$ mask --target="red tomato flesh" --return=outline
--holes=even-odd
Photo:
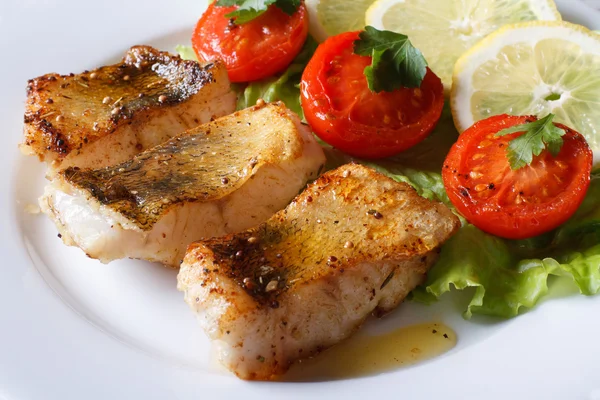
[[[353,42],[358,39],[359,32],[348,32],[330,38],[320,45],[304,71],[301,84],[302,104],[306,119],[318,136],[327,143],[353,156],[365,158],[382,158],[396,154],[415,145],[427,137],[439,120],[443,106],[443,86],[440,80],[429,68],[420,88],[403,88],[390,92],[373,93],[369,90],[364,70],[371,62],[371,57],[356,55],[353,51]]]
[[[510,168],[506,152],[509,141],[523,134],[522,132],[499,137],[494,135],[505,128],[536,121],[537,117],[498,115],[478,122],[461,134],[447,156],[442,172],[443,182],[450,200],[461,214],[470,222],[482,230],[497,236],[510,239],[522,239],[536,236],[556,228],[570,218],[581,204],[589,186],[593,155],[584,137],[575,131],[561,124],[554,124],[568,132],[563,137],[564,143],[556,158],[545,150],[528,165],[515,171]]]
[[[198,22],[192,37],[193,48],[199,60],[210,61],[218,59],[222,60],[227,68],[230,82],[245,82],[259,80],[273,75],[286,69],[300,51],[308,35],[308,19],[306,9],[303,2],[296,12],[290,16],[275,6],[270,6],[266,12],[255,19],[241,25],[237,25],[225,15],[237,9],[237,6],[225,7],[219,7],[212,2]]]

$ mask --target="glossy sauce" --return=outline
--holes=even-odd
[[[447,326],[441,323],[428,323],[406,327],[378,336],[369,336],[362,334],[354,335],[349,339],[311,359],[304,360],[294,365],[282,379],[284,381],[313,381],[352,378],[362,376],[366,376],[389,371],[427,360],[451,350],[456,344],[457,340],[455,332]]]

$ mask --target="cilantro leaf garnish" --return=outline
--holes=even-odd
[[[369,90],[376,92],[386,91],[390,92],[402,87],[413,88],[419,88],[427,71],[427,63],[421,52],[414,47],[406,35],[388,31],[380,31],[371,26],[367,26],[359,35],[359,39],[354,42],[354,54],[372,57],[372,64],[364,69],[364,73],[367,79]]]
[[[225,15],[228,18],[234,19],[235,24],[244,24],[256,18],[266,12],[269,6],[274,4],[288,15],[294,14],[297,10],[301,3],[301,0],[217,0],[216,5],[219,6],[238,6],[238,9]]]
[[[516,138],[511,140],[507,149],[507,156],[512,170],[516,170],[528,165],[532,162],[534,156],[539,156],[543,150],[548,149],[553,156],[557,156],[563,144],[562,136],[566,134],[565,130],[556,126],[553,122],[554,114],[550,114],[539,120],[505,129],[497,133],[496,136],[502,136],[519,132],[525,133]]]

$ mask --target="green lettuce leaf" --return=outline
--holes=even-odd
[[[243,109],[256,104],[257,100],[261,98],[267,102],[282,101],[286,104],[286,106],[299,115],[304,120],[304,116],[300,101],[300,91],[299,86],[302,73],[306,65],[311,58],[318,44],[313,38],[309,36],[306,41],[302,50],[287,69],[282,74],[259,81],[249,83],[238,96],[237,109]]]
[[[233,84],[231,88],[238,93],[237,109],[240,110],[254,105],[258,99],[262,99],[268,103],[275,101],[283,101],[289,109],[299,115],[302,120],[304,120],[304,115],[300,101],[300,79],[306,65],[313,55],[319,44],[309,35],[300,52],[285,71],[281,74],[258,81],[245,84]],[[175,49],[182,59],[198,61],[194,52],[191,46],[177,45]]]
[[[572,280],[583,295],[596,295],[600,290],[600,206],[600,173],[595,173],[585,201],[571,220],[553,232],[531,239],[516,241],[503,239],[490,235],[463,221],[463,226],[442,248],[439,260],[430,271],[426,283],[412,292],[412,298],[417,301],[430,303],[452,289],[462,290],[473,287],[473,294],[463,316],[468,319],[475,313],[506,318],[517,316],[523,310],[533,308],[548,291],[548,278],[553,275]],[[398,180],[408,182],[427,198],[448,202],[441,181],[441,175],[431,172],[416,171],[396,166],[389,169],[379,166],[379,170]]]
[[[240,110],[256,104],[257,100],[262,99],[267,102],[282,101],[286,104],[286,106],[299,115],[302,120],[304,120],[304,115],[301,107],[299,86],[302,74],[306,65],[311,58],[319,44],[309,35],[301,51],[286,70],[281,74],[258,81],[247,83],[249,84],[233,84],[231,88],[238,93],[237,109]],[[177,53],[184,59],[197,61],[196,55],[191,46],[178,45],[176,48]]]
[[[571,252],[563,257],[561,267],[566,273],[570,274],[582,294],[587,295],[596,295],[600,290],[600,243],[582,252]]]
[[[558,262],[550,258],[541,260],[537,259],[516,260],[505,240],[484,233],[470,224],[465,224],[442,248],[439,260],[430,271],[426,283],[414,291],[413,299],[424,302],[434,301],[453,287],[460,290],[472,287],[475,291],[463,315],[468,319],[473,313],[507,317],[517,316],[522,306],[532,308],[548,290],[547,282],[549,275],[559,270]]]
[[[600,291],[600,170],[592,173],[592,181],[586,197],[576,213],[569,221],[554,231],[540,236],[524,240],[505,240],[486,233],[468,223],[461,217],[462,227],[443,247],[438,261],[429,272],[426,282],[412,292],[412,300],[422,302],[431,303],[450,290],[469,290],[472,295],[462,315],[468,319],[477,314],[509,318],[535,306],[547,294],[550,275],[571,280],[583,295],[594,295]],[[400,155],[388,159],[368,162],[353,160],[369,165],[393,179],[411,184],[422,197],[443,202],[454,210],[445,192],[440,171],[446,155],[458,136],[447,106],[434,132],[424,141]],[[336,155],[336,162],[340,164],[349,160]]]
[[[198,61],[197,57],[192,47],[193,46],[177,45],[175,49],[181,58],[185,60],[189,60]]]
[[[440,172],[442,168],[442,164],[450,148],[459,136],[454,126],[450,109],[446,106],[436,127],[429,137],[420,143],[396,156],[374,162],[355,160],[373,168],[397,181],[408,183],[422,196],[431,200],[437,200],[451,206],[442,181]]]
[[[384,162],[377,163],[363,162],[363,164],[367,165],[399,182],[404,182],[410,184],[421,196],[431,200],[436,200],[441,201],[449,205],[450,202],[445,191],[441,177],[439,173],[415,169],[398,165],[391,165]]]

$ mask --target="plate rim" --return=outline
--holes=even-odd
[[[540,367],[552,359],[533,350],[541,351],[539,345],[524,340],[510,349],[504,349],[503,343],[520,338],[519,332],[535,332],[538,326],[553,326],[552,320],[556,313],[573,314],[561,320],[580,330],[589,328],[586,313],[599,307],[600,299],[581,298],[544,305],[517,319],[503,338],[494,337],[453,356],[402,371],[350,380],[313,383],[257,383],[240,381],[232,377],[210,374],[208,380],[186,366],[173,367],[142,352],[128,347],[107,336],[71,310],[43,280],[24,248],[19,246],[22,236],[19,219],[22,206],[14,203],[15,179],[18,173],[18,151],[13,150],[20,139],[20,128],[18,134],[12,132],[21,122],[23,93],[11,88],[16,84],[6,83],[10,89],[4,99],[0,99],[0,112],[10,128],[9,148],[12,152],[0,160],[4,172],[0,185],[4,188],[0,201],[3,222],[1,232],[3,255],[11,262],[4,266],[0,283],[0,315],[6,325],[13,328],[0,331],[0,399],[59,398],[105,398],[110,397],[191,398],[201,392],[219,393],[221,398],[238,397],[241,391],[251,398],[303,398],[308,395],[320,398],[343,396],[353,398],[386,393],[388,389],[402,383],[403,395],[414,399],[434,393],[437,385],[445,392],[455,389],[463,399],[477,396],[495,381],[481,377],[479,382],[468,385],[454,381],[457,368],[464,373],[476,373],[483,365],[491,371],[500,372],[508,361],[504,353],[521,354],[523,360],[536,361]],[[47,16],[78,4],[75,0],[31,0],[24,2],[10,0],[8,4],[0,5],[0,35],[16,38],[13,44],[0,42],[5,55],[40,34]],[[150,11],[143,12],[148,24],[132,35],[132,40],[157,37],[153,32],[172,32],[194,23],[196,18],[190,10],[202,10],[199,4],[190,0],[175,0],[166,12],[153,16]],[[70,27],[70,32],[87,32],[86,37],[74,39],[74,52],[83,52],[91,57],[83,63],[89,67],[107,58],[95,53],[95,47],[85,43],[85,39],[98,44],[105,38],[114,42],[103,47],[100,53],[117,54],[131,43],[120,39],[120,34],[114,31],[107,34],[100,22],[75,21]],[[93,10],[98,19],[109,19],[117,8],[121,13],[114,25],[125,22],[139,11],[139,6],[160,5],[158,1],[133,0],[126,10],[119,1],[110,0]],[[514,370],[502,377],[513,379],[513,387],[490,393],[488,398],[504,398],[508,395],[518,396],[532,389],[527,384],[527,365],[513,365]],[[558,6],[585,19],[592,19],[600,29],[600,13],[583,3],[558,0]],[[534,393],[551,398],[572,393],[554,382]],[[555,372],[550,368],[544,379],[565,379],[570,376],[576,382],[581,382],[572,371]],[[569,343],[573,352],[584,351],[600,355],[600,344],[590,347],[580,343]],[[53,48],[40,51],[44,58],[64,57],[69,51]],[[426,376],[436,376],[435,386],[405,387],[409,382],[427,383]],[[600,398],[600,381],[597,388],[589,385],[585,398]],[[21,76],[18,65],[8,67],[8,76]],[[585,377],[600,371],[600,366],[590,363]],[[32,14],[26,27],[19,27],[19,18]],[[563,361],[577,361],[578,357],[563,355],[561,346],[559,352]],[[64,40],[68,35],[53,27],[57,40]],[[486,365],[485,359],[497,357],[500,366]],[[483,360],[477,353],[484,346],[489,350]],[[58,354],[53,350],[58,346],[71,352]],[[102,371],[100,380],[87,371]],[[23,60],[34,62],[34,56],[24,55]],[[549,334],[551,340],[560,339],[561,335]],[[57,62],[58,69],[66,66],[67,62]],[[118,363],[106,356],[116,355]],[[24,29],[34,29],[33,33],[25,33]],[[29,66],[23,73],[31,74]],[[145,384],[150,377],[153,385]],[[133,377],[130,370],[138,371]]]

